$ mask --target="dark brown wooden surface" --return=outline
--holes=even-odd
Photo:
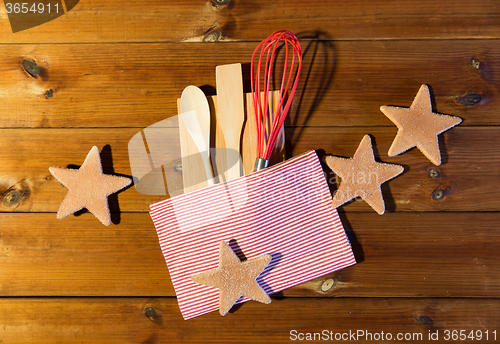
[[[500,340],[500,212],[500,105],[499,98],[500,76],[500,6],[496,0],[468,1],[353,0],[348,2],[279,0],[109,1],[81,0],[73,10],[51,22],[13,34],[4,7],[0,6],[0,274],[0,342],[11,343],[261,343],[311,342],[292,339],[294,329],[297,334],[366,332],[392,334],[394,341],[359,337],[361,343],[397,342],[397,333],[415,336],[399,342],[430,342],[429,335],[439,336],[435,342],[492,343]],[[256,44],[277,29],[288,29],[299,35],[304,52],[304,70],[286,129],[288,157],[313,149],[320,155],[352,156],[365,133],[372,136],[377,160],[404,165],[405,173],[382,186],[387,210],[381,217],[359,199],[338,209],[359,264],[275,294],[270,306],[248,301],[223,318],[216,312],[186,321],[182,320],[168,272],[147,207],[164,197],[141,195],[133,186],[110,198],[113,225],[105,227],[88,212],[57,221],[55,214],[67,190],[49,175],[49,166],[80,166],[92,145],[100,148],[105,173],[131,176],[127,142],[140,130],[177,113],[176,100],[186,85],[195,84],[214,94],[216,65],[241,61],[246,71]],[[381,105],[409,106],[423,83],[430,85],[435,111],[464,118],[461,125],[439,136],[443,165],[434,167],[416,148],[395,158],[386,156],[397,129],[379,110]],[[474,339],[453,340],[453,331],[474,331]],[[30,76],[22,65],[26,59],[37,65],[38,74]],[[325,169],[332,192],[338,187],[338,179]],[[177,142],[170,142],[171,156],[175,162]]]
[[[176,101],[186,84],[215,86],[215,67],[220,64],[240,62],[246,65],[245,81],[249,90],[249,66],[255,43],[239,42],[218,44],[182,43],[158,44],[48,44],[26,45],[10,44],[0,45],[0,54],[3,58],[0,83],[0,117],[3,127],[134,127],[143,128],[163,119],[177,114]],[[498,40],[338,41],[334,39],[325,41],[301,40],[304,51],[304,70],[294,106],[290,114],[289,125],[302,126],[393,126],[378,108],[383,105],[409,106],[422,83],[428,84],[432,90],[437,112],[453,114],[465,118],[462,126],[499,124],[500,103],[498,97],[500,67],[496,60],[500,52]],[[35,78],[26,73],[21,64],[25,59],[35,62],[42,72]],[[49,90],[53,91],[53,96],[47,100],[45,94]]]
[[[429,334],[438,334],[438,340],[434,343],[449,343],[451,339],[446,340],[446,329],[464,329],[469,336],[471,330],[482,332],[483,341],[475,340],[471,342],[494,342],[492,331],[498,325],[500,310],[500,301],[487,299],[433,298],[413,299],[383,298],[367,299],[351,298],[333,299],[331,303],[320,299],[305,299],[291,298],[274,301],[268,305],[264,316],[260,303],[247,303],[224,317],[214,313],[186,321],[179,321],[180,314],[175,299],[155,298],[97,298],[90,301],[80,298],[65,299],[55,298],[23,299],[0,300],[0,315],[3,319],[3,341],[9,343],[88,342],[111,343],[170,343],[174,342],[191,343],[230,343],[234,342],[271,343],[290,343],[292,338],[317,333],[335,337],[337,333],[351,340],[327,341],[344,343],[355,342],[389,342],[378,340],[365,340],[369,333],[373,337],[390,334],[395,343],[398,335],[409,338],[400,342],[429,342]],[[488,330],[489,341],[485,341]]]
[[[497,126],[463,127],[455,128],[441,135],[441,147],[444,164],[436,167],[416,149],[396,157],[387,157],[387,151],[397,132],[396,127],[311,127],[287,129],[289,155],[296,155],[309,150],[317,150],[320,155],[329,154],[348,157],[353,155],[364,134],[372,135],[379,160],[403,165],[406,169],[403,175],[383,185],[388,211],[498,211],[498,199],[496,195],[500,190],[500,131]],[[0,172],[4,176],[0,183],[0,189],[6,193],[21,193],[22,197],[4,197],[0,210],[20,212],[56,212],[67,190],[47,172],[50,166],[80,166],[92,145],[100,147],[105,173],[131,174],[128,153],[128,142],[141,128],[79,128],[73,129],[0,129]],[[160,201],[163,197],[139,194],[133,186],[112,197],[119,200],[113,206],[115,211],[132,212],[146,212],[152,202]],[[353,202],[341,208],[347,212],[372,210],[365,202]],[[432,196],[435,190],[444,190],[444,198],[435,201]],[[334,174],[328,173],[327,177],[334,191],[337,181]],[[430,177],[431,170],[438,171],[439,177]],[[172,160],[181,159],[172,153]]]
[[[287,29],[297,33],[309,34],[318,32],[339,40],[410,39],[448,39],[465,38],[496,39],[499,34],[500,11],[496,0],[479,0],[473,3],[463,0],[457,0],[452,3],[429,0],[414,1],[410,0],[357,0],[349,3],[315,0],[307,2],[296,0],[280,0],[276,1],[256,0],[251,2],[234,0],[205,0],[183,1],[141,0],[125,3],[117,1],[81,0],[77,6],[65,15],[44,25],[12,35],[2,35],[0,41],[7,43],[39,43],[52,42],[63,43],[114,42],[157,42],[190,41],[200,42],[261,40],[276,30]],[[0,27],[1,32],[10,33],[8,21],[2,20]]]
[[[357,260],[357,265],[284,291],[279,295],[289,297],[500,297],[500,276],[496,273],[500,268],[500,234],[496,227],[500,217],[497,213],[403,213],[395,212],[380,216],[374,212],[348,213],[341,216]],[[147,296],[175,297],[155,231],[147,213],[121,213],[119,224],[104,228],[90,213],[55,221],[53,213],[2,214],[1,260],[2,266],[1,297],[48,296],[118,296],[122,297]]]

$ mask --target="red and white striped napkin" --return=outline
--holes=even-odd
[[[331,208],[331,196],[318,158],[314,150],[303,154],[271,167],[225,183],[218,184],[152,204],[150,213],[158,234],[161,248],[164,255],[177,296],[179,306],[184,319],[192,318],[218,309],[219,290],[198,284],[191,280],[191,275],[218,267],[219,243],[223,240],[227,241],[240,258],[251,258],[264,254],[272,254],[272,260],[257,280],[269,295],[357,263],[335,207]],[[248,301],[243,297],[240,302]]]

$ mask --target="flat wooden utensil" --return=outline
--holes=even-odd
[[[204,162],[194,141],[193,140],[186,127],[183,120],[180,101],[180,97],[177,102],[178,112],[178,117],[179,133],[182,169],[183,193],[187,193],[204,187],[208,185],[205,169],[199,167],[204,165]]]
[[[221,171],[218,163],[217,168],[219,172],[223,172],[223,181],[229,181],[241,177],[241,154],[240,150],[242,130],[245,114],[243,89],[242,70],[240,63],[216,66],[217,111],[217,121],[222,133],[226,150],[225,159],[225,169]]]
[[[208,183],[209,186],[214,184],[212,168],[210,161],[210,111],[207,99],[202,90],[195,86],[187,86],[182,93],[181,97],[180,106],[185,127],[188,131],[196,145],[202,157]]]
[[[254,112],[254,107],[252,93],[246,93],[246,118],[243,130],[242,143],[242,157],[244,173],[245,175],[253,172],[257,155],[257,146],[256,142],[257,138],[257,124]],[[283,161],[285,157],[285,137],[284,128],[282,128],[279,134],[270,158],[270,166]],[[272,122],[279,106],[279,96],[280,90],[268,91],[270,119]],[[263,91],[260,98],[263,99]]]

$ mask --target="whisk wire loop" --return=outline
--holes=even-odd
[[[283,30],[274,33],[258,44],[252,56],[251,69],[253,78],[251,80],[252,98],[257,127],[257,158],[268,160],[272,153],[274,146],[289,110],[297,87],[302,64],[302,53],[299,41],[291,31]],[[269,96],[273,75],[273,67],[277,62],[277,57],[280,47],[284,47],[284,51],[282,76],[276,110],[273,115],[270,109]],[[257,55],[259,60],[255,63]],[[262,73],[264,63],[264,73]]]

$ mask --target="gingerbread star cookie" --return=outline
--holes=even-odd
[[[261,286],[257,283],[256,279],[271,261],[271,255],[262,255],[242,262],[225,241],[221,241],[219,248],[219,267],[191,276],[191,278],[194,282],[219,289],[219,312],[223,317],[242,296],[267,304],[271,302],[270,298]]]
[[[398,127],[398,132],[388,152],[388,156],[393,156],[398,155],[414,147],[418,148],[434,165],[441,165],[441,158],[438,141],[438,135],[443,132],[461,123],[462,119],[455,116],[445,115],[432,112],[431,100],[428,86],[424,84],[420,88],[410,108],[406,108],[393,106],[381,106],[380,110]]]
[[[365,135],[355,153],[353,158],[347,158],[328,156],[325,159],[326,164],[341,178],[340,186],[334,196],[331,204],[335,208],[359,196],[369,204],[378,214],[382,215],[385,211],[385,205],[382,194],[381,188],[381,184],[397,176],[403,172],[404,168],[399,165],[375,162],[370,136]]]
[[[131,184],[131,179],[124,177],[103,174],[99,151],[98,147],[94,146],[88,154],[84,162],[79,169],[69,169],[57,167],[50,167],[49,171],[58,181],[68,189],[68,191],[60,206],[56,218],[61,219],[84,208],[88,210],[107,227],[111,224],[111,220],[107,197],[112,194]]]

